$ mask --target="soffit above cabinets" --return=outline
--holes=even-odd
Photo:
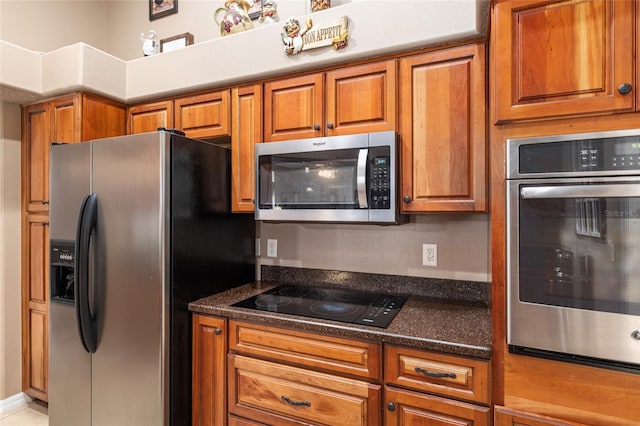
[[[390,8],[388,2],[363,0],[340,5],[312,15],[313,21],[319,23],[345,16],[349,18],[349,46],[337,52],[330,48],[289,56],[284,51],[281,40],[282,25],[262,26],[249,31],[198,43],[185,48],[129,61],[124,61],[84,43],[78,43],[45,53],[31,51],[7,42],[0,40],[0,101],[10,100],[17,103],[32,102],[34,96],[49,97],[77,90],[83,90],[104,95],[123,102],[138,102],[160,96],[169,95],[277,75],[429,46],[434,46],[486,36],[488,29],[489,0],[425,1],[420,0],[396,2]],[[170,79],[153,78],[159,74],[174,76]],[[242,60],[228,59],[229,54]]]

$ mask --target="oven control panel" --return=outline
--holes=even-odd
[[[621,136],[601,137],[607,133],[596,135],[600,137],[585,137],[591,135],[572,135],[576,138],[571,140],[571,135],[566,135],[555,137],[544,137],[510,141],[508,160],[510,164],[508,169],[510,178],[518,177],[551,176],[555,174],[577,173],[598,174],[631,174],[640,173],[640,130],[635,134],[629,135],[625,131]],[[615,134],[622,132],[609,132]]]

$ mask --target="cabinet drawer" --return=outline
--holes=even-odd
[[[385,386],[385,412],[384,417],[386,426],[428,425],[447,426],[489,426],[491,421],[491,408],[487,407],[406,390]]]
[[[380,398],[380,386],[361,381],[274,363],[232,354],[229,357],[228,397],[230,414],[269,424],[299,424],[332,425],[339,419],[341,424],[350,425],[368,425],[379,424]]]
[[[288,362],[333,372],[352,375],[375,380],[380,380],[381,372],[381,348],[379,344],[330,337],[321,335],[265,326],[233,321],[229,322],[229,350],[279,361]]]
[[[415,389],[421,391],[487,404],[489,403],[489,363],[484,361],[418,350],[404,347],[386,346],[385,351],[386,368],[385,373],[385,382],[391,384]]]

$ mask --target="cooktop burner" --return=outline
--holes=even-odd
[[[234,304],[231,306],[295,315],[373,326],[384,328],[388,326],[406,301],[406,297],[359,291],[341,288],[325,287],[309,287],[293,285],[281,285],[272,289]]]

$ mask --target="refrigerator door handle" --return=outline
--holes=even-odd
[[[75,278],[75,306],[77,323],[81,342],[86,351],[90,353],[95,353],[97,346],[97,324],[96,320],[91,313],[89,301],[89,249],[91,237],[96,225],[98,200],[95,192],[85,196],[80,209],[77,226],[75,250]]]

